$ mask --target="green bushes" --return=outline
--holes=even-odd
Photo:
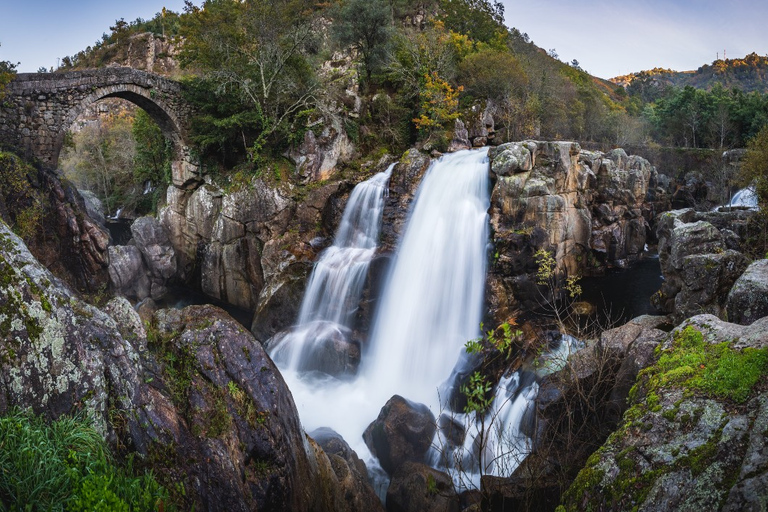
[[[163,507],[168,495],[150,473],[134,477],[130,458],[125,469],[116,466],[109,453],[102,437],[89,421],[77,418],[62,418],[50,423],[30,412],[12,411],[0,419],[0,510],[49,511],[150,511]]]

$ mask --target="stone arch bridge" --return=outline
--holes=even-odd
[[[189,188],[199,180],[200,169],[192,155],[187,141],[192,107],[184,100],[181,83],[164,77],[136,69],[121,67],[105,68],[64,73],[18,74],[6,89],[6,95],[0,106],[0,144],[21,152],[26,156],[36,158],[44,167],[55,168],[64,142],[65,134],[79,115],[91,104],[105,98],[122,98],[144,109],[173,143],[174,157],[172,168],[173,185],[180,188]]]

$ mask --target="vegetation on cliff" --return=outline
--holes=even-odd
[[[666,88],[692,86],[698,89],[709,90],[719,84],[731,88],[738,88],[748,93],[754,91],[762,93],[768,93],[768,85],[766,81],[768,70],[768,56],[760,56],[753,52],[743,58],[729,59],[717,59],[710,64],[706,64],[693,71],[685,71],[681,72],[668,69],[656,68],[613,78],[612,82],[627,86],[629,92],[643,92],[647,94],[652,90],[661,91]]]
[[[171,180],[171,159],[172,153],[170,141],[166,140],[160,129],[142,109],[113,108],[110,112],[99,116],[97,121],[86,124],[79,130],[69,135],[59,163],[64,175],[80,189],[91,191],[101,199],[106,214],[113,217],[118,209],[137,215],[153,212]]]

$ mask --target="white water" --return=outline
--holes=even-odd
[[[368,269],[376,250],[387,187],[393,164],[385,171],[356,186],[350,196],[333,244],[322,253],[315,266],[309,280],[296,326],[290,330],[276,335],[267,344],[271,357],[283,371],[302,371],[317,368],[317,354],[328,344],[350,342],[350,325],[361,296]]]
[[[527,382],[521,383],[521,371],[505,374],[494,389],[494,400],[485,415],[451,413],[450,418],[454,423],[461,426],[466,434],[462,443],[457,446],[441,430],[437,431],[429,458],[432,465],[448,471],[459,491],[466,489],[480,489],[481,474],[509,476],[531,452],[532,440],[519,429],[526,415],[531,410],[539,390],[538,383],[529,377]],[[560,370],[566,365],[569,356],[584,347],[582,342],[568,335],[563,335],[558,346],[554,350],[539,357],[533,364],[536,377],[541,377]]]
[[[758,208],[758,199],[754,189],[751,186],[738,191],[733,197],[727,206],[732,207],[737,207]]]
[[[381,213],[376,206],[368,213],[355,206],[351,197],[335,242],[322,256],[312,275],[301,310],[298,327],[271,340],[270,353],[278,364],[292,392],[306,431],[327,426],[338,432],[371,467],[370,454],[362,439],[363,430],[376,418],[382,406],[395,394],[428,406],[436,416],[448,411],[446,382],[461,359],[466,341],[480,336],[487,256],[489,192],[488,161],[485,151],[462,151],[437,160],[428,170],[420,186],[386,283],[357,376],[344,380],[306,369],[316,339],[347,335],[348,321],[359,299],[366,272],[359,269],[371,262],[379,230],[369,232],[361,226],[380,223]],[[520,391],[518,374],[511,374],[499,383],[486,427],[491,436],[481,443],[477,440],[481,431],[473,416],[453,413],[466,426],[465,446],[431,454],[435,464],[451,470],[460,487],[479,484],[480,462],[470,462],[483,445],[483,473],[511,472],[528,452],[530,443],[516,428],[539,389],[533,382]],[[462,482],[459,475],[470,475],[471,482]],[[444,443],[438,433],[434,444]],[[350,230],[348,222],[358,227]]]
[[[462,151],[442,158],[429,168],[420,187],[379,306],[370,341],[370,349],[363,363],[363,374],[378,385],[371,390],[380,406],[394,394],[428,405],[436,414],[441,406],[437,394],[438,388],[450,375],[467,341],[479,337],[485,284],[489,197],[488,160],[485,151]]]

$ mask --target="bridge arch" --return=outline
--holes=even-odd
[[[66,132],[76,120],[80,116],[94,103],[107,98],[118,98],[123,99],[143,109],[160,128],[164,136],[173,142],[174,149],[183,144],[178,120],[166,106],[150,97],[146,97],[147,91],[131,84],[126,84],[122,86],[112,86],[97,89],[87,96],[77,105],[73,107],[63,122],[63,130],[57,138],[57,143],[54,150],[53,157],[57,163],[64,141]]]
[[[56,167],[66,133],[75,121],[92,104],[104,98],[122,98],[145,110],[158,125],[165,136],[172,142],[174,154],[172,169],[173,184],[180,188],[189,188],[199,181],[200,170],[186,141],[188,121],[193,109],[184,100],[180,83],[154,74],[130,68],[107,68],[58,74],[19,74],[9,85],[5,103],[0,111],[0,140],[4,145],[20,150],[28,156],[36,157],[45,167]]]

